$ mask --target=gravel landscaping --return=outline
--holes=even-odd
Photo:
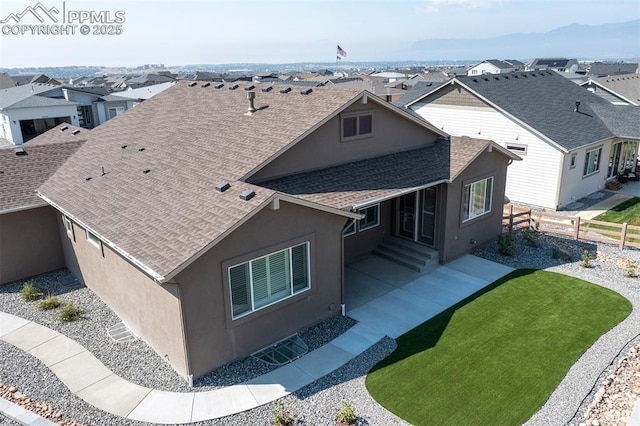
[[[116,343],[107,336],[106,329],[120,321],[94,294],[84,287],[69,291],[62,289],[58,281],[69,272],[63,270],[36,278],[37,284],[47,292],[57,294],[63,302],[72,300],[85,311],[80,321],[63,324],[54,319],[54,313],[38,311],[34,302],[26,306],[19,298],[19,284],[0,287],[0,310],[32,320],[62,332],[86,347],[117,374],[141,385],[172,391],[190,391],[186,383],[154,352],[140,340],[125,344]],[[538,247],[530,247],[518,236],[514,255],[506,257],[498,253],[496,243],[478,249],[472,254],[517,268],[547,269],[577,277],[613,289],[627,298],[636,306],[640,306],[640,278],[624,278],[624,272],[627,258],[640,264],[640,251],[632,250],[619,251],[615,246],[595,245],[541,234]],[[395,348],[395,340],[386,338],[338,370],[282,399],[286,407],[296,419],[298,425],[333,424],[333,419],[343,400],[352,402],[361,425],[403,425],[407,423],[382,408],[367,393],[364,383],[365,373]],[[629,317],[597,341],[570,370],[560,385],[539,412],[528,421],[526,425],[580,424],[597,391],[612,373],[618,360],[635,344],[640,343],[638,335],[640,318],[636,307]],[[35,358],[8,344],[0,342],[0,356],[3,361],[0,381],[17,388],[34,400],[45,401],[63,413],[64,417],[88,424],[111,425],[137,425],[142,423],[127,421],[94,408],[69,392],[55,376]],[[272,367],[249,358],[217,370],[195,384],[197,390],[206,390],[246,380],[269,371]],[[334,317],[301,334],[312,350],[348,329],[355,322],[345,317]],[[238,424],[271,425],[271,405],[267,405],[226,418],[200,423],[209,425]],[[580,261],[584,248],[592,255],[591,268],[580,267]],[[565,261],[562,256],[552,257],[553,246],[571,258]]]

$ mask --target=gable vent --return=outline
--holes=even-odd
[[[23,156],[27,155],[27,152],[22,148],[16,148],[14,151],[15,155],[18,156]]]
[[[188,84],[188,87],[193,87],[197,85],[197,82],[192,82]]]
[[[66,126],[62,126],[60,129],[60,131],[64,132],[64,131],[68,129],[68,126],[64,125]]]
[[[273,88],[273,86],[267,86],[269,87],[265,87],[261,89],[261,91],[267,93],[265,92],[270,92]]]
[[[220,89],[224,87],[224,83],[219,83],[213,87],[216,89]]]
[[[291,90],[291,88],[289,87],[287,87],[282,89],[281,88],[280,93],[285,94],[290,92]]]
[[[203,84],[202,83],[201,87],[206,88],[210,86],[210,84],[211,83],[207,82]]]
[[[73,131],[72,130],[72,135],[76,135],[80,133],[80,131],[81,130],[77,129]]]
[[[301,90],[300,93],[300,94],[304,95],[308,95],[312,93],[314,91],[310,88],[306,88],[308,89]]]
[[[216,185],[215,190],[219,192],[224,192],[230,188],[231,187],[229,183],[226,181],[221,181]]]
[[[246,91],[250,91],[255,89],[255,86],[253,85],[249,85],[251,86],[244,87],[245,92]]]
[[[235,85],[229,86],[229,90],[235,90],[240,86],[237,84],[233,84]]]
[[[253,190],[248,189],[243,191],[242,192],[239,196],[240,199],[244,201],[248,201],[253,198],[256,194]]]

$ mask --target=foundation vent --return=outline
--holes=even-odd
[[[308,347],[298,334],[295,334],[270,346],[253,353],[251,356],[270,365],[280,366],[291,362],[305,355],[308,351]]]
[[[107,332],[110,338],[119,343],[125,343],[132,342],[138,339],[138,337],[122,322],[120,322],[109,328],[108,328]]]

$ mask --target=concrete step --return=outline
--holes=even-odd
[[[411,248],[390,243],[384,242],[378,245],[377,249],[382,250],[387,252],[391,252],[398,256],[420,264],[425,265],[430,262],[431,258],[431,254],[423,254],[411,249]]]
[[[422,261],[400,254],[385,249],[380,246],[373,250],[373,254],[391,261],[395,263],[408,268],[414,270],[418,272],[423,272],[426,268],[427,262]]]
[[[388,245],[392,245],[403,249],[409,251],[416,253],[423,256],[427,256],[430,258],[437,258],[437,250],[418,243],[401,238],[397,237],[388,237],[383,240],[383,244]]]

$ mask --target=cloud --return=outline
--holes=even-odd
[[[496,5],[510,2],[512,0],[426,0],[419,10],[425,13],[436,13],[445,8],[452,7],[459,7],[482,8],[491,7]]]

